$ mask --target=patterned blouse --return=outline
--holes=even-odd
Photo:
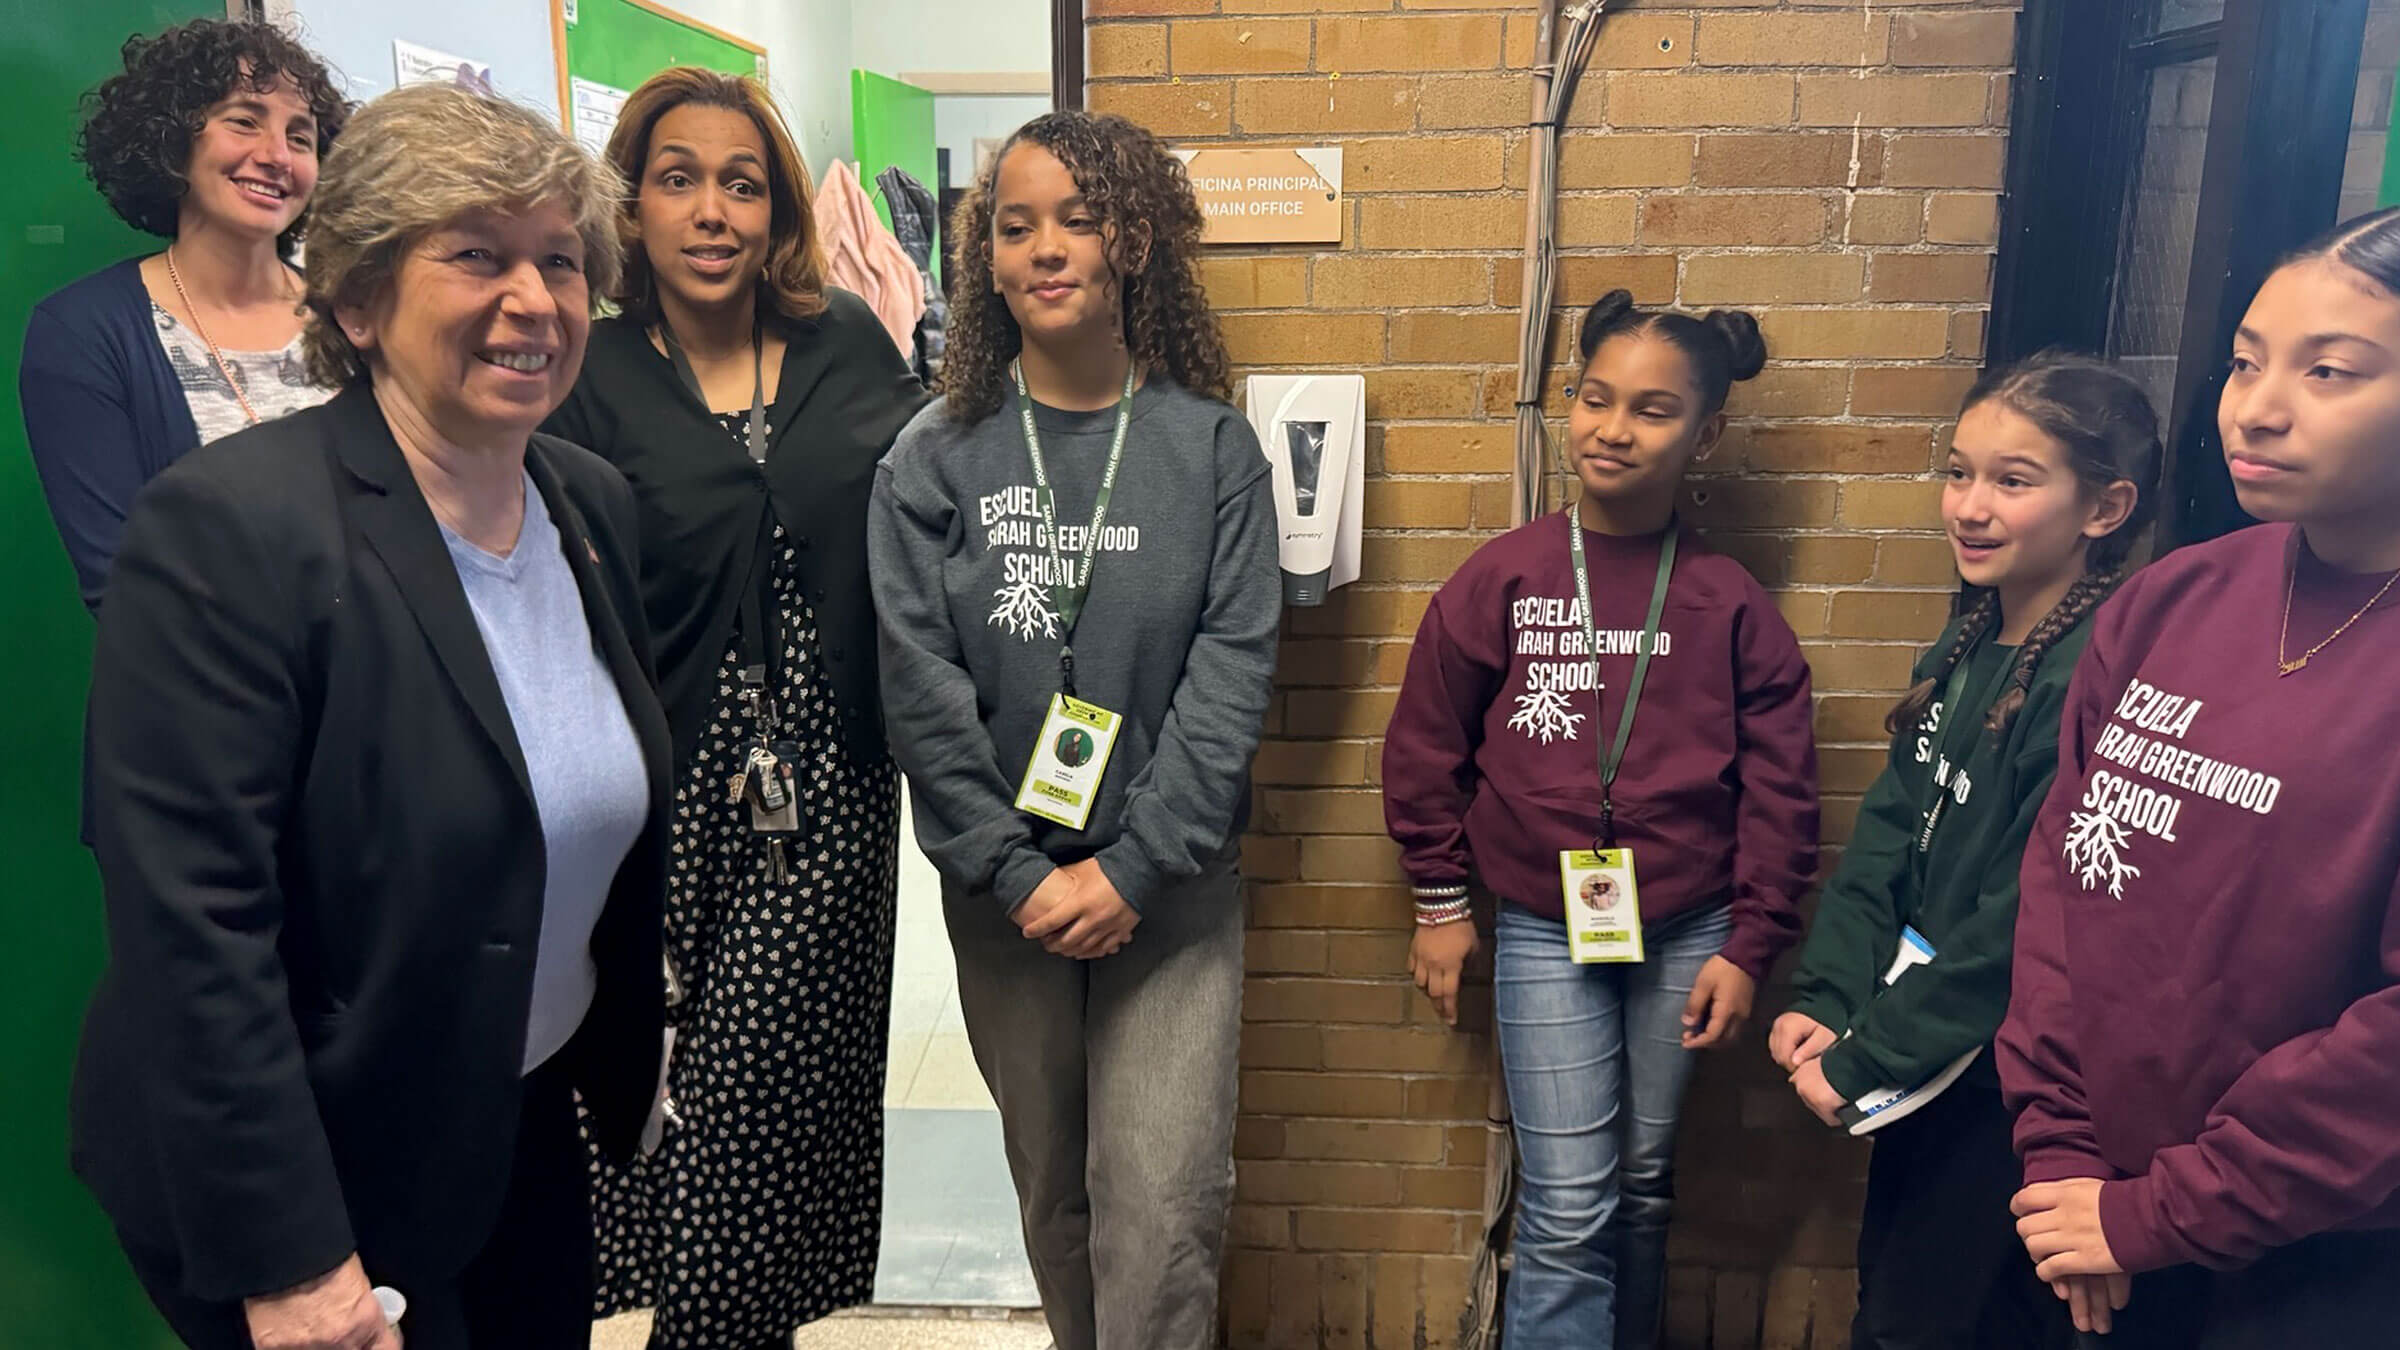
[[[204,445],[248,426],[249,420],[237,395],[199,335],[153,301],[152,314],[169,365],[174,370]],[[261,352],[223,351],[223,355],[262,421],[326,402],[336,390],[312,384],[308,379],[298,337],[281,350]]]

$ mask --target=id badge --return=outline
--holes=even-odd
[[[1604,851],[1565,851],[1560,854],[1562,892],[1572,960],[1578,964],[1640,963],[1645,959],[1633,854],[1628,848]]]
[[[1087,825],[1121,722],[1121,715],[1063,694],[1054,695],[1014,805],[1019,811],[1080,831]]]

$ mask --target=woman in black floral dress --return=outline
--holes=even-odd
[[[548,429],[610,458],[634,486],[642,511],[645,595],[680,766],[666,926],[675,983],[668,1114],[656,1153],[628,1169],[594,1163],[602,1315],[653,1307],[655,1350],[737,1350],[786,1345],[797,1325],[871,1298],[879,1233],[882,1115],[896,876],[898,781],[883,743],[863,530],[873,467],[923,398],[904,360],[862,300],[825,286],[800,159],[763,90],[753,82],[679,67],[629,97],[607,152],[634,190],[623,229],[630,247],[619,318],[595,324],[581,380]]]

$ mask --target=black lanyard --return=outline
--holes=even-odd
[[[1648,614],[1613,744],[1602,744],[1598,734],[1603,718],[1595,716],[1595,739],[1602,790],[1601,832],[1596,851],[1613,850],[1616,846],[1613,805],[1613,784],[1623,761],[1641,694],[1660,631],[1663,609],[1678,548],[1679,526],[1671,516],[1663,540]],[[1594,686],[1596,713],[1604,714],[1604,698],[1600,674],[1598,638],[1579,509],[1570,507],[1568,525],[1577,595],[1576,609],[1581,620]]]
[[[763,340],[761,326],[754,320],[753,337],[754,379],[753,399],[747,415],[747,450],[753,462],[763,464],[767,454],[766,406],[763,390]],[[682,346],[670,326],[662,316],[658,324],[663,344],[679,377],[704,412],[714,415],[708,399]]]
[[[1060,548],[1054,496],[1040,444],[1032,403],[1019,363],[1012,363],[1025,440],[1035,481],[1036,500],[1043,519],[1053,570],[1064,578],[1049,588],[1053,610],[1062,628],[1061,669],[1062,691],[1071,698],[1075,693],[1072,641],[1089,591],[1100,537],[1120,466],[1131,416],[1136,372],[1130,361],[1119,403],[1113,439],[1096,496],[1078,567],[1070,569]]]
[[[771,503],[762,516],[750,572],[744,580],[739,619],[744,661],[738,673],[742,687],[741,697],[750,704],[760,740],[770,739],[778,729],[778,715],[768,673],[778,662],[779,626],[771,619],[772,608],[765,593],[771,582],[774,520]],[[752,463],[763,468],[767,452],[766,406],[763,385],[763,327],[754,318],[753,337],[754,390],[746,421],[746,446]],[[714,411],[682,346],[662,314],[658,322],[659,333],[675,371],[704,414],[713,420]]]

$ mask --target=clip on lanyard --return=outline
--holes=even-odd
[[[1646,622],[1613,743],[1603,746],[1595,735],[1603,797],[1601,809],[1601,836],[1595,843],[1595,852],[1616,849],[1612,788],[1629,741],[1640,697],[1661,628],[1662,616],[1678,546],[1679,524],[1671,516],[1663,540]],[[1579,508],[1570,508],[1568,526],[1580,617],[1593,677],[1596,712],[1604,712],[1604,698],[1600,677],[1598,639]],[[1601,724],[1601,717],[1595,717],[1595,734]]]
[[[1075,693],[1072,643],[1076,627],[1089,592],[1097,548],[1126,441],[1135,384],[1135,367],[1129,362],[1117,412],[1115,431],[1077,568],[1070,570],[1060,550],[1055,501],[1037,432],[1033,408],[1019,361],[1012,364],[1024,434],[1035,482],[1036,500],[1043,519],[1052,568],[1064,579],[1050,587],[1052,606],[1062,627],[1061,690],[1071,698]]]

